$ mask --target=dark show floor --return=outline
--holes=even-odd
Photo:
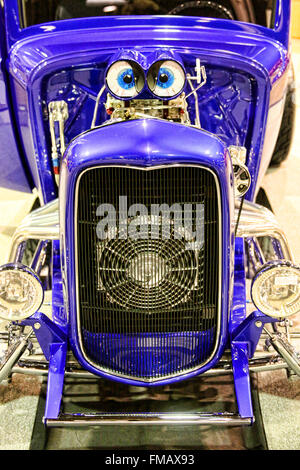
[[[46,383],[43,383],[31,442],[31,449],[64,450],[75,449],[136,450],[164,450],[188,449],[199,450],[255,450],[266,449],[266,441],[260,419],[260,409],[257,396],[254,376],[253,381],[253,399],[256,417],[256,423],[252,427],[182,426],[178,425],[174,426],[168,425],[107,426],[100,428],[72,429],[50,429],[46,430],[42,423],[45,403],[45,391]],[[131,411],[218,411],[236,412],[236,405],[232,377],[224,377],[195,379],[174,385],[149,389],[137,387],[132,387],[104,380],[96,380],[90,381],[66,379],[64,392],[63,407],[64,412]]]

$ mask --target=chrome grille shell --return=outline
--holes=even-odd
[[[216,318],[216,327],[214,343],[211,353],[205,360],[192,367],[182,369],[171,373],[153,377],[143,377],[118,371],[99,363],[98,361],[94,361],[87,353],[84,339],[82,331],[82,320],[80,310],[80,302],[78,277],[78,250],[75,251],[76,279],[77,284],[76,288],[77,306],[77,332],[82,353],[86,361],[99,371],[118,377],[126,379],[137,380],[140,382],[151,383],[159,382],[162,379],[166,379],[187,374],[202,367],[210,361],[215,354],[218,346],[220,330],[221,310],[221,283],[222,265],[221,261],[222,257],[222,239],[221,235],[222,229],[222,213],[220,191],[218,179],[214,172],[199,165],[171,165],[147,167],[120,166],[114,165],[107,167],[100,166],[96,168],[123,168],[145,172],[165,169],[178,168],[195,168],[195,171],[203,171],[208,172],[214,181],[217,195],[216,201],[218,217],[218,272],[217,276],[218,280]],[[79,176],[76,183],[75,200],[75,247],[78,247],[78,238],[77,227],[79,188],[81,180],[84,174],[95,169],[94,167],[83,171]],[[152,338],[152,345],[154,344]]]

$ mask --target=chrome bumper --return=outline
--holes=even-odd
[[[61,414],[57,419],[45,419],[44,424],[48,427],[90,427],[94,427],[106,425],[167,425],[213,425],[236,426],[251,426],[255,420],[251,418],[243,418],[237,414],[225,413],[172,413],[168,412],[164,413],[141,413],[106,413],[84,414]]]

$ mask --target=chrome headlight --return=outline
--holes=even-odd
[[[263,266],[256,274],[253,280],[251,290],[252,301],[261,312],[269,316],[276,318],[283,318],[300,313],[300,268],[287,261],[277,261],[275,262],[270,262]]]
[[[0,268],[0,318],[13,321],[22,320],[34,314],[41,306],[43,302],[44,293],[41,281],[34,271],[28,267],[20,263],[2,265]]]

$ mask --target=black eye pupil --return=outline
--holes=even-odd
[[[125,75],[123,79],[126,84],[130,84],[132,82],[133,78],[131,75],[127,74],[128,75]]]
[[[168,75],[166,74],[161,74],[159,78],[160,82],[162,83],[166,83],[168,80]]]

